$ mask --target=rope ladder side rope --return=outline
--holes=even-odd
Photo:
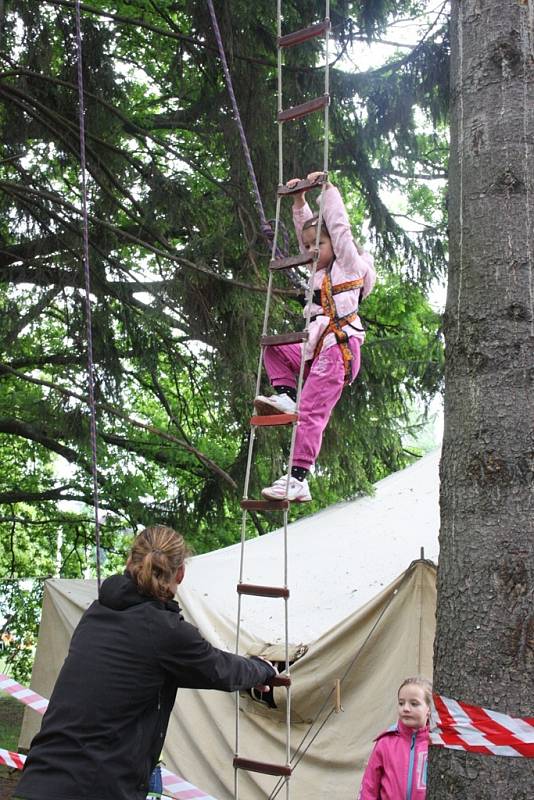
[[[95,538],[97,586],[100,590],[101,580],[99,503],[97,449],[96,407],[94,388],[93,328],[92,321],[91,288],[89,249],[88,201],[86,158],[85,127],[85,111],[83,69],[83,51],[81,25],[81,9],[80,0],[75,1],[75,19],[77,62],[77,75],[79,122],[81,201],[83,254],[87,348],[87,377],[90,423],[91,468],[93,487],[93,499]]]

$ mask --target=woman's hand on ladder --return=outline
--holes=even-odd
[[[259,685],[254,687],[256,691],[261,692],[269,692],[272,686],[269,685]],[[275,663],[272,662],[263,656],[259,655],[258,658],[266,662],[275,669],[276,675],[278,675],[279,671]]]

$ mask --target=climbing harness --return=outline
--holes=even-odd
[[[276,221],[267,219],[257,181],[248,143],[237,102],[227,61],[224,46],[220,29],[212,0],[207,0],[208,7],[225,79],[226,84],[232,107],[234,118],[238,131],[249,176],[253,190],[255,204],[258,211],[260,223],[260,229],[265,241],[269,247],[273,248],[274,233],[272,223],[277,226],[277,240],[274,246],[274,250],[278,258],[287,255],[289,244],[289,235],[286,227],[280,219]],[[301,278],[295,270],[291,269],[288,272],[288,278],[295,287],[301,288]]]
[[[363,288],[363,278],[332,285],[330,264],[326,269],[320,292],[321,304],[323,311],[331,320],[322,332],[314,351],[314,358],[320,354],[325,339],[328,334],[333,333],[340,348],[342,354],[345,372],[345,384],[349,383],[352,375],[351,370],[352,352],[348,344],[349,338],[344,328],[351,325],[358,317],[358,309],[340,317],[337,313],[334,296],[344,292]]]

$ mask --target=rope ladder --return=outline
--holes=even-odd
[[[245,595],[284,600],[285,673],[275,678],[274,685],[286,688],[286,731],[285,762],[277,764],[258,761],[241,755],[239,696],[236,692],[235,752],[233,761],[234,771],[234,799],[239,800],[239,775],[241,770],[276,776],[285,788],[286,799],[290,798],[291,758],[291,684],[289,642],[289,602],[288,525],[289,499],[265,500],[249,498],[250,479],[257,428],[265,427],[291,426],[291,437],[287,467],[286,496],[289,489],[299,414],[300,398],[304,381],[305,355],[304,343],[308,340],[314,280],[318,259],[325,187],[329,169],[329,66],[330,2],[326,0],[324,20],[288,34],[282,35],[282,0],[277,0],[277,64],[278,184],[269,276],[260,345],[260,353],[256,379],[255,396],[259,394],[261,381],[264,349],[267,345],[297,343],[303,344],[298,378],[295,413],[260,416],[252,416],[242,503],[242,515],[236,634],[236,653],[239,647],[243,599]],[[282,582],[280,586],[266,586],[244,583],[247,517],[250,511],[265,512],[279,510],[283,517],[283,557]],[[303,180],[288,188],[284,182],[283,158],[284,126],[316,112],[322,112],[324,123],[323,173],[314,181]],[[324,93],[320,96],[287,109],[283,109],[283,51],[317,37],[324,37]],[[316,187],[321,189],[314,252],[281,258],[279,249],[281,203],[283,198]],[[268,333],[274,274],[282,270],[290,270],[303,265],[310,265],[304,317],[305,325],[302,331],[272,335]]]

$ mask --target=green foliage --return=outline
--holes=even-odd
[[[3,748],[16,753],[18,749],[18,743],[24,710],[24,706],[18,701],[8,695],[0,695],[0,739]],[[0,770],[0,780],[3,776]],[[8,770],[2,766],[1,770]],[[1,666],[1,657],[0,659],[0,668]]]
[[[24,685],[29,685],[40,619],[43,593],[43,581],[22,581],[2,580],[0,584],[0,632],[2,636],[1,664],[2,670]]]
[[[94,1],[83,6],[84,63],[98,468],[104,573],[119,569],[131,536],[139,527],[158,520],[183,530],[198,553],[231,543],[238,538],[242,487],[270,254],[262,237],[205,3],[162,0],[158,3]],[[2,57],[0,132],[0,451],[0,574],[81,576],[95,565],[89,420],[86,398],[86,321],[81,246],[76,60],[72,7],[55,2],[7,4]],[[377,70],[351,74],[337,62],[332,71],[332,161],[357,234],[367,231],[377,258],[381,281],[362,309],[369,331],[359,380],[343,397],[324,439],[311,508],[291,512],[296,516],[368,490],[374,481],[407,463],[401,441],[416,397],[428,401],[440,386],[442,362],[439,320],[424,295],[444,266],[444,198],[421,183],[419,175],[446,176],[444,123],[448,45],[443,27],[438,26],[419,46]],[[275,3],[216,2],[236,94],[268,216],[273,216],[277,181]],[[331,7],[336,47],[378,37],[394,15],[419,15],[424,2],[350,2],[342,0]],[[284,105],[322,93],[321,42],[316,39],[286,53]],[[284,176],[303,175],[322,162],[321,120],[312,117],[286,131]],[[253,494],[283,469],[288,433],[261,433],[252,478]],[[271,316],[274,332],[302,327],[301,311],[279,277]],[[428,225],[421,234],[407,235],[381,199],[391,188],[405,191],[409,210]],[[283,31],[295,30],[321,17],[323,4],[307,0],[286,7]],[[250,519],[251,537],[279,524],[276,518]],[[425,131],[414,121],[425,113]],[[289,205],[282,214],[290,227]]]

